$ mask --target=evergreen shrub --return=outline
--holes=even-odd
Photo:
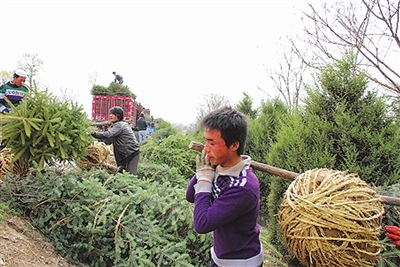
[[[177,135],[172,135],[165,138],[159,139],[155,139],[150,142],[147,142],[141,146],[141,158],[153,163],[158,164],[165,164],[171,167],[176,168],[179,174],[187,179],[194,175],[195,165],[195,158],[198,153],[196,151],[189,149],[189,145],[192,140],[189,136]]]
[[[270,165],[274,165],[274,163],[266,159],[272,145],[276,142],[277,135],[288,114],[288,110],[282,101],[277,98],[266,102],[263,102],[260,109],[260,113],[258,118],[254,120],[250,119],[248,123],[248,136],[245,149],[245,154],[250,155],[254,161],[265,163]],[[259,179],[260,185],[260,201],[261,203],[259,220],[261,225],[268,225],[272,217],[269,216],[268,203],[268,197],[271,191],[271,183],[273,180],[273,176],[256,170],[255,172]],[[282,165],[275,165],[278,167],[282,167]],[[271,205],[275,205],[278,203],[274,203]]]
[[[100,85],[96,85],[96,84],[92,86],[91,93],[93,95],[98,95],[117,96],[129,96],[133,98],[134,100],[136,99],[136,95],[130,91],[130,88],[126,85],[122,85],[118,83],[112,82],[108,87]]]
[[[289,111],[286,107],[270,101],[262,104],[260,115],[257,120],[249,124],[249,135],[247,153],[255,160],[259,160],[273,166],[300,173],[316,168],[329,168],[359,174],[361,178],[373,186],[385,186],[398,183],[400,165],[400,152],[398,148],[400,143],[399,126],[389,112],[386,104],[376,93],[368,91],[368,81],[365,74],[356,71],[354,58],[349,54],[342,60],[326,66],[320,74],[318,88],[308,91],[302,109]],[[260,175],[261,197],[261,215],[266,217],[266,226],[269,232],[269,240],[280,252],[291,266],[301,266],[291,254],[282,239],[276,216],[279,210],[283,195],[287,189],[289,182],[281,178],[273,178]]]
[[[88,134],[91,130],[91,122],[87,118],[82,106],[80,106],[76,103],[64,101],[65,102],[58,101],[52,94],[47,91],[39,91],[32,89],[27,98],[23,100],[19,106],[14,108],[13,112],[2,116],[2,137],[7,148],[10,148],[13,155],[12,162],[19,165],[19,173],[26,172],[35,161],[40,168],[46,164],[53,165],[57,163],[63,163],[71,161],[77,161],[85,156],[86,148],[94,139]]]
[[[151,133],[151,138],[152,136],[153,140],[155,139],[163,139],[168,137],[172,135],[176,135],[177,134],[177,130],[171,126],[168,127],[160,127],[157,131]],[[162,123],[161,126],[163,126],[164,123]]]
[[[48,168],[35,172],[25,177],[17,176],[12,179],[6,179],[1,185],[0,195],[3,199],[10,200],[30,217],[36,227],[47,235],[61,254],[73,263],[88,266],[205,266],[209,259],[209,248],[211,244],[211,235],[198,235],[193,228],[193,205],[185,200],[185,189],[170,182],[176,179],[182,179],[175,171],[166,172],[163,166],[151,177],[140,178],[127,173],[111,175],[102,170],[85,171],[76,169],[61,173],[54,168]],[[151,166],[152,171],[157,167]]]

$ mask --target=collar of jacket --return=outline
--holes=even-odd
[[[251,157],[249,156],[243,155],[241,156],[242,160],[239,163],[227,169],[224,168],[219,165],[216,168],[216,172],[218,175],[219,176],[229,176],[236,177],[240,176],[240,174],[244,167],[249,166],[250,166],[251,162]]]

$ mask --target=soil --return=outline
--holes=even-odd
[[[54,247],[44,235],[30,224],[29,222],[19,217],[13,216],[9,216],[0,222],[0,266],[13,267],[23,267],[27,266],[32,267],[78,267],[80,266],[71,264],[65,259],[58,254]]]

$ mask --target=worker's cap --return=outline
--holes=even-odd
[[[27,75],[25,71],[21,70],[16,70],[15,75],[18,75],[16,76],[27,78]]]

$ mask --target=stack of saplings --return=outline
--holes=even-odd
[[[210,235],[200,235],[194,232],[192,222],[192,205],[185,200],[185,191],[181,186],[175,185],[168,181],[183,179],[174,168],[160,166],[151,179],[134,177],[127,173],[111,175],[102,170],[93,169],[89,171],[76,169],[61,173],[55,168],[47,168],[24,177],[18,176],[4,181],[1,186],[0,197],[6,200],[10,200],[32,220],[35,226],[48,236],[63,256],[72,262],[86,266],[206,266],[209,259]],[[148,168],[158,168],[153,165]],[[147,167],[143,164],[142,169]]]
[[[118,83],[112,82],[108,87],[100,85],[96,85],[96,84],[92,86],[91,93],[92,95],[96,95],[119,96],[129,96],[133,98],[134,100],[136,99],[136,95],[130,91],[129,87],[125,85],[122,85]]]

